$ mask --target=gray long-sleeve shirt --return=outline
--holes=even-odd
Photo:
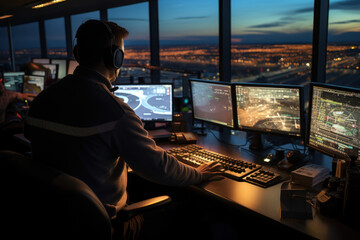
[[[195,169],[179,162],[173,157],[169,155],[150,138],[147,131],[143,127],[141,120],[129,106],[110,92],[111,85],[109,81],[97,72],[79,66],[73,75],[67,76],[59,82],[39,94],[32,103],[26,121],[25,135],[31,141],[34,159],[54,167],[80,179],[87,183],[103,203],[111,218],[115,217],[117,212],[126,205],[127,197],[126,191],[127,181],[127,164],[138,174],[151,181],[161,184],[176,186],[183,186],[200,183],[202,179],[202,174]]]

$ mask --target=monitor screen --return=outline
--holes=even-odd
[[[50,63],[50,59],[46,58],[34,58],[33,57],[32,62],[40,64],[49,64]]]
[[[236,99],[236,106],[237,122],[239,130],[246,130],[255,131],[263,133],[268,133],[284,135],[295,137],[303,137],[304,121],[302,101],[303,87],[301,86],[297,86],[270,84],[253,84],[239,83],[235,85]]]
[[[190,79],[190,86],[192,101],[193,117],[194,119],[208,122],[228,127],[234,127],[234,119],[231,92],[231,85],[224,83]]]
[[[113,93],[118,97],[123,99],[125,103],[127,103],[143,121],[173,121],[173,89],[171,84],[134,84],[132,85],[117,85],[118,89]]]
[[[53,79],[57,79],[58,65],[56,64],[43,64],[43,66],[49,69],[50,69],[51,78]]]
[[[65,59],[51,59],[51,64],[58,64],[58,79],[60,79],[64,78],[67,74],[67,60]]]
[[[24,93],[29,93],[38,94],[44,89],[45,79],[43,76],[25,75],[24,78]]]
[[[346,157],[345,149],[348,148],[357,153],[359,160],[360,154],[360,135],[359,131],[360,127],[360,89],[354,89],[323,84],[316,84],[312,83],[310,93],[309,118],[309,125],[307,137],[307,145],[331,156],[338,157]]]
[[[74,71],[79,64],[76,60],[69,60],[68,63],[67,74],[73,74]]]
[[[4,72],[3,75],[5,83],[5,88],[8,90],[17,92],[21,92],[23,91],[24,77],[25,72]]]

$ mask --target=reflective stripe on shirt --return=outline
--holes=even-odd
[[[77,127],[59,123],[54,122],[41,119],[34,118],[29,116],[27,116],[26,120],[28,125],[32,126],[59,133],[71,136],[80,137],[86,137],[98,134],[104,133],[110,131],[114,129],[118,121],[114,121],[90,127]]]

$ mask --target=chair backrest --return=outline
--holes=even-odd
[[[111,239],[112,234],[111,223],[108,215],[103,205],[94,193],[83,181],[49,167],[37,163],[20,154],[8,151],[1,151],[0,156],[0,217],[1,221],[0,228],[0,239],[97,239],[102,240]]]

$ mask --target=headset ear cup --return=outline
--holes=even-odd
[[[113,45],[112,47],[113,51],[113,64],[114,68],[119,69],[123,64],[124,56],[124,52],[118,47]]]

